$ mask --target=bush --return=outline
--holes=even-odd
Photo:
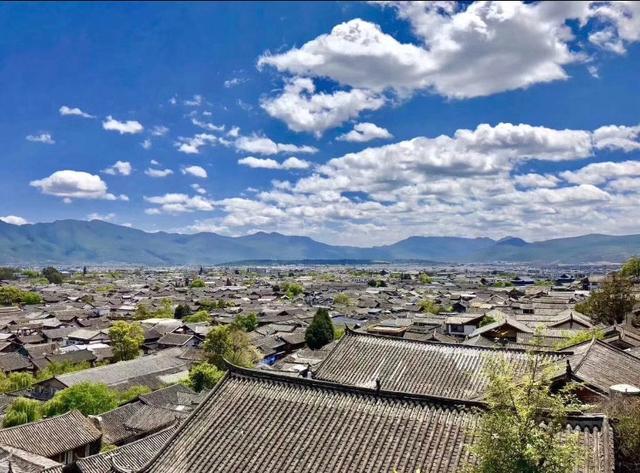
[[[419,308],[421,312],[427,312],[433,314],[437,314],[441,312],[442,312],[442,307],[434,302],[434,301],[428,299],[422,300],[419,305]]]
[[[420,273],[419,276],[419,280],[421,284],[430,284],[432,283],[432,279],[428,274],[424,273]]]
[[[139,354],[140,348],[144,342],[144,331],[139,323],[130,323],[123,321],[115,321],[109,329],[109,335],[113,351],[113,356],[116,361],[130,360],[136,358]]]
[[[316,313],[311,323],[307,328],[305,332],[305,341],[310,349],[318,349],[334,340],[334,327],[328,312],[327,309],[321,308]]]
[[[99,383],[88,383],[81,383],[65,389],[56,393],[52,399],[44,404],[43,411],[46,416],[52,416],[62,414],[70,411],[76,409],[86,416],[89,415],[97,415],[113,409],[118,406],[119,402],[118,395],[107,387],[107,385]]]
[[[147,386],[141,385],[134,386],[123,392],[118,393],[118,404],[125,404],[129,402],[134,400],[143,395],[149,394],[152,390]]]
[[[181,319],[190,315],[191,311],[190,307],[186,304],[180,304],[176,306],[174,313],[174,318],[179,319]]]
[[[285,296],[289,299],[293,299],[304,292],[304,289],[302,285],[295,283],[286,283],[282,286],[282,290],[285,292]]]
[[[347,294],[345,293],[339,293],[341,294],[337,294],[334,298],[334,304],[338,305],[349,306],[352,304],[351,300]]]
[[[226,370],[225,360],[242,367],[253,367],[261,357],[259,352],[251,343],[246,333],[234,325],[216,326],[207,335],[204,346],[205,353],[209,362],[222,370]]]
[[[198,278],[199,279],[194,279],[190,286],[192,288],[204,288],[205,286],[205,284],[203,280]]]
[[[0,280],[11,280],[16,279],[17,275],[16,277],[17,270],[13,268],[5,267],[0,267]]]
[[[205,362],[194,365],[191,369],[186,384],[194,390],[194,391],[199,392],[205,389],[212,389],[220,380],[224,376],[224,372],[214,365]]]
[[[10,427],[36,421],[42,418],[41,406],[40,402],[22,397],[20,397],[13,401],[6,411],[3,420],[3,427]]]
[[[210,322],[211,318],[209,314],[206,310],[201,310],[189,316],[188,316],[183,319],[183,322],[188,323],[193,323]]]
[[[34,292],[24,291],[18,288],[11,286],[0,287],[0,305],[23,304],[27,305],[38,304],[42,302],[40,295]]]
[[[246,332],[250,332],[254,330],[258,327],[258,319],[255,313],[250,313],[246,316],[238,315],[235,320],[233,324],[240,328]]]
[[[47,279],[50,284],[62,284],[63,280],[63,275],[56,268],[48,267],[42,270],[42,275]]]

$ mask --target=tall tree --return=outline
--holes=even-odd
[[[62,284],[63,280],[63,275],[56,268],[52,267],[47,267],[42,270],[42,275],[47,279],[49,283],[54,284]]]
[[[317,311],[311,323],[307,328],[305,332],[305,341],[310,349],[318,349],[334,340],[334,329],[333,324],[329,315],[328,310],[324,308],[317,309]]]
[[[248,336],[243,330],[234,325],[225,325],[216,327],[209,332],[205,340],[204,349],[209,362],[222,370],[226,370],[225,360],[239,366],[248,367],[252,367],[260,360],[260,354],[256,348],[252,345]]]
[[[57,392],[51,400],[45,403],[43,411],[48,416],[63,414],[73,409],[77,409],[85,415],[97,415],[115,408],[118,404],[118,397],[116,393],[108,388],[104,383],[81,383]]]
[[[224,371],[213,365],[206,362],[202,362],[193,366],[189,373],[188,384],[194,391],[199,392],[205,389],[211,389],[217,384],[224,375]]]
[[[640,257],[631,257],[625,262],[620,271],[621,275],[636,280],[640,279]]]
[[[632,284],[629,279],[621,275],[614,273],[607,278],[603,283],[601,288],[592,293],[588,299],[582,303],[575,305],[577,310],[589,316],[594,322],[608,324],[620,323],[624,321],[627,314],[632,310],[636,300],[632,292]]]
[[[116,321],[111,327],[109,331],[114,359],[118,361],[128,360],[136,358],[140,352],[140,348],[144,341],[144,331],[139,323],[130,323],[123,321]]]
[[[574,473],[582,464],[584,453],[579,442],[578,434],[567,434],[566,419],[569,413],[579,408],[568,389],[554,394],[550,389],[551,367],[543,364],[538,354],[529,353],[526,372],[518,377],[509,363],[504,360],[490,364],[487,374],[489,381],[485,396],[489,408],[480,416],[477,436],[471,450],[475,463],[468,468],[473,473]]]

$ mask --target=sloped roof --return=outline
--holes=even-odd
[[[113,473],[112,464],[125,471],[129,471],[139,468],[147,462],[160,448],[170,437],[175,432],[175,427],[171,427],[120,447],[107,453],[102,453],[79,459],[75,463],[76,471],[83,473]],[[43,473],[62,473],[64,467],[60,466],[43,470]]]
[[[493,349],[455,344],[408,340],[400,338],[365,334],[348,330],[332,351],[314,372],[314,378],[361,387],[375,387],[376,378],[380,380],[383,389],[418,394],[442,396],[461,399],[477,399],[483,396],[487,381],[484,369],[490,359],[504,358],[519,372],[525,368],[528,354],[522,350]],[[544,358],[551,362],[559,359],[561,355],[545,354]]]
[[[102,434],[88,418],[84,417],[77,409],[64,414],[42,420],[0,430],[0,445],[4,445],[17,448],[46,457],[52,457],[62,453],[96,441],[101,438]]]
[[[585,343],[566,348],[573,353],[568,359],[574,376],[588,385],[595,388],[604,394],[608,394],[611,386],[618,384],[629,384],[640,388],[640,359],[599,340],[594,339]]]
[[[187,366],[187,362],[177,357],[180,353],[179,349],[168,349],[155,354],[113,364],[65,374],[55,377],[66,386],[71,386],[85,382],[94,382],[103,383],[111,386],[126,382],[131,379],[149,375],[153,375],[171,370],[183,368]]]
[[[481,403],[452,401],[444,398],[411,395],[351,387],[330,383],[232,368],[201,405],[185,422],[149,463],[138,471],[148,473],[206,473],[215,471],[276,473],[289,471],[338,472],[389,472],[395,470],[405,472],[441,473],[458,472],[472,459],[466,446],[472,442],[479,409],[483,408]],[[613,472],[614,465],[612,433],[607,420],[599,415],[570,422],[568,426],[580,434],[589,455],[583,472]]]

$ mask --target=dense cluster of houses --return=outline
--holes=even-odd
[[[223,268],[207,271],[164,270],[92,271],[86,276],[70,275],[62,285],[35,286],[29,278],[0,282],[40,293],[42,304],[0,306],[0,370],[7,376],[16,372],[40,373],[51,365],[84,363],[89,368],[41,379],[31,387],[0,395],[0,416],[19,395],[44,402],[66,388],[86,382],[103,383],[118,392],[145,385],[151,392],[102,415],[85,417],[78,411],[0,430],[0,472],[152,472],[175,473],[223,471],[346,471],[459,472],[469,460],[469,448],[487,382],[484,366],[493,359],[506,359],[517,371],[523,369],[528,351],[535,348],[555,370],[554,387],[577,381],[581,400],[591,403],[640,388],[640,331],[628,323],[599,327],[575,308],[602,280],[602,273],[550,270],[543,273],[523,271],[517,276],[494,268],[442,267],[429,269],[428,279],[422,271],[409,269],[316,267],[312,268]],[[263,359],[252,371],[231,366],[222,381],[211,391],[198,393],[181,383],[192,366],[204,359],[203,342],[214,325],[232,323],[238,315],[257,314],[258,327],[247,334]],[[168,299],[172,308],[182,304],[194,312],[206,308],[210,321],[192,323],[170,317],[150,317],[140,321],[145,331],[141,357],[115,363],[108,330],[115,320],[134,320],[141,305],[150,313],[165,307]],[[597,414],[567,419],[567,428],[579,433],[589,455],[582,472],[614,472],[613,435],[608,418]],[[328,308],[335,327],[345,327],[344,336],[317,351],[305,346],[305,331],[319,306]],[[586,331],[599,334],[567,346],[567,341]],[[298,294],[287,293],[284,288],[293,282],[304,289]]]

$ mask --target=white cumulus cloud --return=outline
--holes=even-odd
[[[315,153],[319,150],[314,147],[305,145],[301,146],[290,144],[277,143],[269,138],[262,136],[253,135],[238,138],[234,143],[235,148],[240,151],[267,155],[271,155],[281,153],[307,153],[311,154]]]
[[[109,116],[102,122],[103,129],[110,131],[115,131],[121,134],[134,134],[141,133],[144,129],[143,125],[139,122],[135,120],[119,121],[115,119],[111,116]]]
[[[116,161],[113,165],[106,168],[102,171],[106,174],[113,175],[129,176],[132,171],[132,166],[130,162],[124,161]]]
[[[166,177],[173,174],[173,171],[170,169],[163,169],[147,168],[144,172],[146,175],[155,178],[161,178]]]
[[[108,192],[107,184],[97,175],[93,175],[84,171],[66,170],[59,170],[45,178],[31,181],[30,185],[39,189],[44,194],[60,197],[66,199],[94,199],[115,200],[119,198]],[[125,196],[120,196],[123,201]]]
[[[55,144],[55,141],[50,133],[46,132],[42,133],[41,133],[33,135],[27,135],[26,138],[27,141],[40,143],[47,144]]]
[[[362,122],[354,125],[353,130],[349,131],[349,132],[339,136],[335,139],[342,141],[355,142],[367,142],[376,139],[389,139],[394,136],[386,129],[369,122]]]
[[[27,224],[29,223],[25,218],[13,215],[8,215],[6,216],[1,216],[0,219],[2,222],[13,225],[18,225],[18,226]]]
[[[95,118],[95,116],[85,112],[78,108],[64,105],[59,108],[60,115],[65,116],[77,116],[85,118]]]
[[[206,178],[208,177],[207,172],[203,167],[195,165],[191,165],[186,167],[182,168],[181,172],[185,175],[189,175],[200,178]]]

